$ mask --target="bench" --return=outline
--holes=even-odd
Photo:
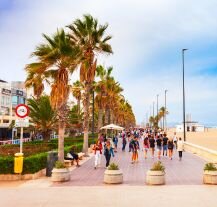
[[[72,167],[70,166],[74,165],[74,160],[64,160],[64,166],[67,168]]]
[[[85,154],[86,153],[79,152],[81,153],[78,153],[79,160],[82,160]]]

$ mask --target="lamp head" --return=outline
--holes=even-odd
[[[183,52],[189,49],[182,49]]]

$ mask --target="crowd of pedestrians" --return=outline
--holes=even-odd
[[[111,138],[107,138],[106,135],[102,134],[99,137],[97,142],[94,146],[93,149],[95,156],[95,163],[94,167],[95,169],[100,166],[101,162],[101,156],[104,155],[106,162],[106,167],[108,167],[110,163],[111,157],[115,157],[115,154],[118,150],[117,146],[120,141],[122,145],[121,149],[124,153],[126,150],[126,146],[128,146],[128,152],[131,153],[131,163],[133,164],[139,162],[139,151],[143,150],[144,154],[144,159],[147,159],[149,155],[153,160],[155,155],[159,161],[163,157],[168,157],[171,161],[173,158],[174,152],[178,152],[180,162],[182,159],[182,152],[184,148],[184,144],[181,138],[177,138],[176,133],[172,136],[168,137],[166,133],[162,131],[157,131],[150,128],[144,129],[134,129],[132,128],[127,131],[123,130],[122,132],[118,133]]]

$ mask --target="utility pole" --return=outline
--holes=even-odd
[[[165,114],[163,118],[163,130],[166,131],[167,129],[166,117],[167,113],[167,99],[166,101],[167,95],[166,97],[168,90],[165,90]]]
[[[184,141],[186,141],[186,136],[185,123],[186,125],[185,116],[185,77],[184,62],[184,52],[188,49],[182,49],[182,58],[183,68],[183,72],[182,70],[183,74],[182,73],[183,77],[183,127],[184,137]]]
[[[157,128],[158,126],[158,100],[159,94],[157,94]]]

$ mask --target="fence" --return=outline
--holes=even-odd
[[[20,139],[15,139],[13,140],[8,140],[0,141],[0,145],[13,144],[20,144]],[[32,140],[29,138],[23,138],[23,142],[29,142]]]

